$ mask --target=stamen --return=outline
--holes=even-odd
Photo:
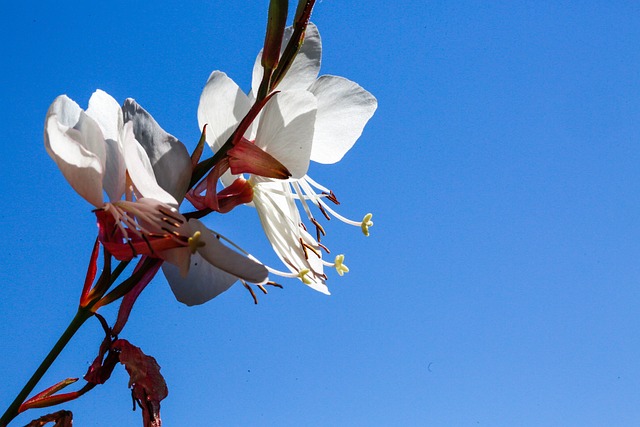
[[[265,285],[276,287],[282,289],[283,289],[283,287],[282,285],[272,281],[268,281]]]
[[[341,254],[336,256],[335,261],[335,267],[339,275],[343,277],[344,273],[349,272],[349,268],[344,264],[344,260],[345,254]]]
[[[354,226],[360,226],[365,236],[369,236],[369,228],[373,226],[373,222],[371,221],[372,215],[371,213],[366,214],[361,222],[354,221],[346,218],[339,214],[328,206],[327,204],[320,200],[319,203],[329,212],[335,217],[341,221]]]
[[[200,231],[196,231],[193,235],[193,236],[188,238],[188,245],[190,249],[191,255],[195,254],[198,248],[202,247],[206,244],[205,243],[200,241],[201,237],[201,233]]]
[[[181,224],[174,221],[169,221],[171,220],[167,217],[163,217],[162,220],[164,222],[167,224],[176,228],[178,228]]]
[[[321,258],[321,253],[318,251],[312,246],[306,243],[300,237],[300,243],[305,253],[305,258],[308,259],[308,256],[306,250],[308,249],[312,251],[318,258]]]
[[[165,227],[161,227],[162,230],[166,232],[170,235],[172,235],[178,238],[183,237],[177,231],[173,230],[169,230],[169,229]]]
[[[312,282],[307,276],[310,272],[310,270],[308,269],[304,269],[300,271],[297,276],[304,284],[308,285],[312,284]]]
[[[155,252],[152,247],[146,235],[144,234],[141,235],[142,238],[145,242],[150,251],[151,255],[155,256]]]
[[[369,228],[373,226],[373,221],[371,221],[372,215],[373,214],[369,213],[367,214],[366,214],[362,221],[361,226],[362,231],[365,236],[369,236]]]
[[[324,193],[328,193],[333,194],[333,192],[327,188],[318,183],[309,176],[305,175],[303,178],[303,180],[307,181],[309,184],[318,189],[322,192]]]
[[[309,219],[316,227],[317,240],[319,241],[322,233],[322,235],[326,235],[325,234],[324,230],[315,219],[312,214],[304,197],[303,196],[303,192],[298,183],[294,182],[292,185]],[[312,200],[314,204],[318,205],[316,200]]]
[[[327,205],[319,201],[318,207],[327,220],[328,220],[332,219],[330,217],[325,210],[324,208]],[[328,208],[327,210],[329,210]]]
[[[340,203],[337,199],[335,195],[331,190],[329,193],[323,192],[322,194],[326,196],[327,198],[328,199],[337,205],[340,205]]]
[[[299,238],[299,242],[304,253],[305,259],[308,260],[308,257],[307,248],[305,244],[302,239],[303,238]]]
[[[285,272],[278,270],[275,269],[266,265],[265,266],[269,272],[269,273],[277,275],[281,277],[288,278],[294,278],[298,277],[298,273]],[[265,284],[282,288],[282,286],[274,282],[268,282]],[[292,268],[296,269],[295,266],[291,265]]]
[[[327,254],[331,253],[330,252],[330,250],[324,245],[318,242],[318,246],[326,251]]]
[[[321,237],[326,235],[326,233],[324,229],[320,223],[314,218],[311,218],[312,223],[314,224],[316,228],[317,238],[318,242],[320,241]]]
[[[257,306],[258,302],[257,297],[252,289],[245,281],[241,281],[241,282],[245,288],[249,291],[254,301],[254,305],[255,303]]]
[[[158,211],[163,215],[172,219],[176,222],[180,224],[184,224],[185,221],[181,218],[177,216],[173,215],[162,208],[159,208]],[[164,218],[162,219],[166,221],[166,219]]]
[[[257,286],[264,294],[268,294],[268,293],[264,286],[262,285],[257,285]]]
[[[127,243],[129,246],[132,252],[132,257],[137,257],[137,252],[134,247],[133,244],[130,239],[127,239]]]

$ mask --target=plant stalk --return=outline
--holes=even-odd
[[[28,397],[38,383],[71,339],[79,329],[93,314],[90,309],[80,307],[69,325],[37,369],[11,404],[0,418],[0,427],[5,427],[18,415],[20,407]]]

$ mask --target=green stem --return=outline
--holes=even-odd
[[[88,308],[79,308],[78,311],[67,328],[61,336],[29,380],[5,412],[0,419],[0,427],[5,427],[18,415],[19,407],[24,402],[40,380],[75,334],[86,320],[90,318],[93,314]]]

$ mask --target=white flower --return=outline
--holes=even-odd
[[[343,263],[344,255],[338,255],[334,264],[322,260],[323,246],[307,232],[301,220],[295,200],[299,200],[309,219],[317,227],[317,240],[325,231],[309,210],[308,201],[317,206],[327,218],[329,213],[349,224],[361,226],[364,234],[368,235],[368,228],[372,225],[370,213],[361,221],[353,221],[343,217],[333,210],[323,199],[337,202],[333,193],[307,176],[308,163],[306,155],[291,149],[292,142],[289,138],[305,142],[309,135],[288,133],[287,139],[273,138],[273,143],[262,146],[255,132],[268,124],[273,130],[282,127],[282,121],[268,113],[271,102],[244,135],[249,139],[255,138],[258,145],[286,166],[292,173],[292,179],[284,181],[251,176],[248,181],[253,184],[254,194],[253,204],[257,211],[266,234],[276,253],[291,272],[309,286],[328,295],[323,266],[335,267],[340,275],[349,270]],[[321,59],[321,41],[316,25],[308,24],[304,43],[289,70],[277,87],[281,108],[289,108],[288,113],[297,110],[297,106],[288,107],[284,97],[291,93],[308,92],[316,99],[310,160],[326,164],[338,162],[354,144],[377,107],[377,101],[371,94],[352,81],[336,76],[318,76]],[[198,110],[198,119],[201,129],[207,124],[207,140],[215,152],[225,143],[253,103],[262,78],[261,55],[259,54],[254,66],[250,96],[245,95],[236,84],[223,73],[216,71],[211,75],[202,93]],[[221,179],[224,185],[230,185],[235,178],[227,172]],[[292,31],[290,27],[285,31],[283,50],[291,36]]]
[[[304,42],[294,62],[278,86],[277,90],[307,89],[317,98],[318,103],[311,156],[311,160],[323,164],[332,164],[340,161],[355,143],[362,133],[364,127],[377,108],[377,101],[373,95],[354,82],[339,76],[324,75],[318,78],[321,62],[321,39],[317,28],[313,23],[309,23],[305,35]],[[295,198],[300,201],[309,220],[315,225],[318,240],[325,234],[325,230],[314,217],[306,201],[313,203],[328,220],[330,214],[348,224],[361,227],[363,234],[369,236],[369,229],[373,224],[370,214],[366,214],[361,221],[350,220],[337,213],[325,200],[338,203],[332,191],[305,175],[296,181],[291,182],[291,191],[295,194]],[[263,74],[260,52],[254,64],[251,97],[257,92]],[[340,275],[349,270],[342,263],[344,256],[339,255],[333,264],[324,263],[336,268]],[[291,37],[293,28],[289,27],[285,30],[282,51]]]
[[[139,253],[159,257],[176,264],[183,274],[187,274],[191,253],[198,254],[191,258],[204,257],[208,269],[222,268],[226,274],[252,282],[263,282],[268,275],[265,267],[222,245],[216,237],[198,221],[193,220],[188,223],[176,209],[184,196],[191,176],[191,159],[182,143],[164,131],[149,114],[129,98],[123,108],[108,94],[99,90],[92,95],[86,112],[65,95],[58,97],[50,107],[45,120],[45,147],[73,188],[84,198],[97,208],[96,214],[101,224],[102,244],[119,259],[131,258]],[[203,302],[201,289],[194,289],[182,280],[169,280],[177,298],[188,304]],[[209,299],[216,295],[220,287],[220,282],[210,283]],[[109,203],[103,200],[103,189],[109,197]],[[110,226],[107,234],[103,228]],[[129,178],[132,185],[126,185]],[[131,200],[135,193],[136,201]]]
[[[317,102],[315,97],[307,91],[287,91],[274,95],[268,102],[257,119],[247,130],[244,137],[272,156],[287,168],[293,179],[303,178],[309,165]],[[253,186],[253,200],[264,229],[276,253],[294,274],[284,273],[288,277],[300,276],[306,282],[313,279],[313,286],[327,293],[321,263],[317,266],[305,256],[306,249],[299,242],[307,240],[307,234],[303,229],[296,209],[285,211],[279,206],[282,192],[288,185],[281,181],[251,175],[248,180]],[[218,150],[231,135],[251,107],[251,100],[239,88],[235,83],[222,72],[213,71],[202,93],[198,110],[198,120],[201,128],[207,125],[207,140],[214,150]],[[226,174],[221,178],[226,185],[230,185],[235,179],[232,175]],[[306,271],[315,273],[310,275],[311,279],[301,274]],[[310,246],[317,247],[317,242],[309,242]]]
[[[172,290],[178,301],[190,306],[203,304],[230,288],[232,284],[239,280],[252,283],[261,284],[267,281],[268,273],[265,267],[249,255],[242,255],[226,246],[220,241],[221,236],[208,228],[198,219],[190,219],[187,224],[190,234],[187,247],[173,249],[164,254],[171,263],[164,263],[162,269]],[[144,150],[139,151],[140,163],[146,164],[147,155],[152,170],[145,166],[146,175],[151,178],[154,174],[158,185],[175,196],[178,202],[182,202],[191,177],[191,160],[183,144],[170,134],[166,133],[148,113],[133,100],[127,99],[123,107],[125,121],[132,121],[135,135]],[[180,173],[181,168],[189,173]]]

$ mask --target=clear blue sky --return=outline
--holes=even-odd
[[[376,95],[380,106],[356,146],[336,167],[312,167],[312,177],[332,187],[342,202],[341,212],[353,217],[373,211],[375,224],[370,238],[334,220],[330,225],[328,243],[346,256],[350,274],[327,282],[334,295],[326,297],[292,281],[262,297],[257,307],[239,285],[204,306],[189,308],[178,304],[161,276],[143,293],[122,336],[157,358],[170,389],[161,407],[165,426],[326,425],[533,426],[631,426],[640,423],[640,323],[640,7],[637,2],[459,2],[323,0],[312,15],[323,37],[323,73],[346,76]],[[40,2],[15,2],[0,15],[0,125],[2,130],[0,188],[4,208],[0,244],[0,341],[0,406],[5,408],[74,314],[96,228],[90,206],[71,189],[44,150],[42,139],[45,112],[55,96],[65,93],[84,106],[97,87],[122,100],[132,96],[191,149],[199,136],[196,114],[199,95],[211,70],[223,70],[247,91],[255,56],[263,40],[268,1]],[[67,406],[79,426],[140,425],[140,412],[132,413],[126,373],[120,366],[108,383]],[[41,388],[70,376],[82,376],[95,355],[100,340],[98,322],[89,322],[43,381]],[[207,222],[265,259],[276,263],[249,207]],[[31,411],[18,426],[45,412]]]

